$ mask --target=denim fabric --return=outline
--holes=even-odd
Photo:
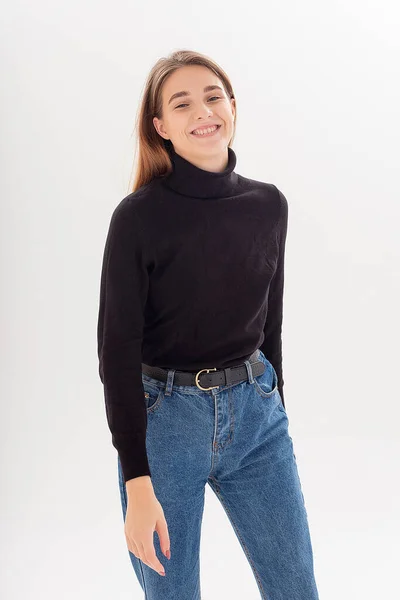
[[[306,510],[291,438],[288,431],[288,418],[277,387],[276,371],[260,349],[257,356],[267,367],[262,375],[253,378],[251,363],[246,361],[248,380],[203,392],[195,386],[173,386],[174,370],[169,370],[168,382],[161,382],[142,373],[148,419],[146,443],[154,491],[163,508],[170,537],[171,559],[167,559],[161,551],[158,535],[154,533],[154,544],[157,555],[166,570],[164,577],[140,561],[133,553],[128,552],[137,577],[147,600],[201,600],[199,550],[206,484],[210,485],[223,507],[253,571],[262,600],[319,600],[314,576],[313,555]],[[118,456],[119,486],[124,522],[127,504],[126,489]]]

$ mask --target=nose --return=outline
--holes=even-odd
[[[198,108],[195,109],[196,115],[196,120],[197,120],[201,117],[202,117],[206,119],[211,115],[213,114],[213,109],[209,106],[203,105]]]

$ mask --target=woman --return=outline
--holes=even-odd
[[[283,396],[281,331],[283,315],[284,259],[288,212],[287,200],[275,185],[246,178],[235,172],[236,155],[231,146],[235,132],[236,106],[231,84],[224,70],[205,55],[189,51],[178,51],[156,63],[148,78],[139,116],[139,160],[134,188],[113,211],[104,253],[101,281],[98,334],[99,374],[104,386],[107,420],[118,455],[119,482],[126,539],[132,563],[147,600],[200,600],[199,551],[206,482],[210,485],[224,507],[254,573],[262,597],[271,600],[316,600],[318,596],[313,570],[313,557],[307,518]],[[162,552],[168,560],[160,562]]]

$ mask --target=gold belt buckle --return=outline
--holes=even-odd
[[[208,390],[216,388],[220,387],[218,386],[211,386],[207,388],[201,386],[198,381],[199,376],[202,372],[206,372],[208,373],[212,371],[216,371],[218,369],[214,368],[209,368],[211,369],[203,369],[198,372],[197,373],[195,377],[196,386],[200,389],[203,390]]]

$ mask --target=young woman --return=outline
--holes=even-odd
[[[200,600],[199,548],[206,483],[210,485],[223,506],[254,573],[263,600],[318,600],[307,515],[283,396],[282,341],[284,261],[288,216],[288,201],[275,185],[250,179],[235,173],[236,155],[231,146],[235,134],[236,106],[232,86],[224,70],[207,56],[191,51],[178,51],[156,63],[147,80],[138,120],[139,155],[134,189],[118,204],[112,215],[103,258],[98,326],[99,374],[104,387],[107,420],[118,455],[119,484],[126,539],[132,564],[147,600]]]

